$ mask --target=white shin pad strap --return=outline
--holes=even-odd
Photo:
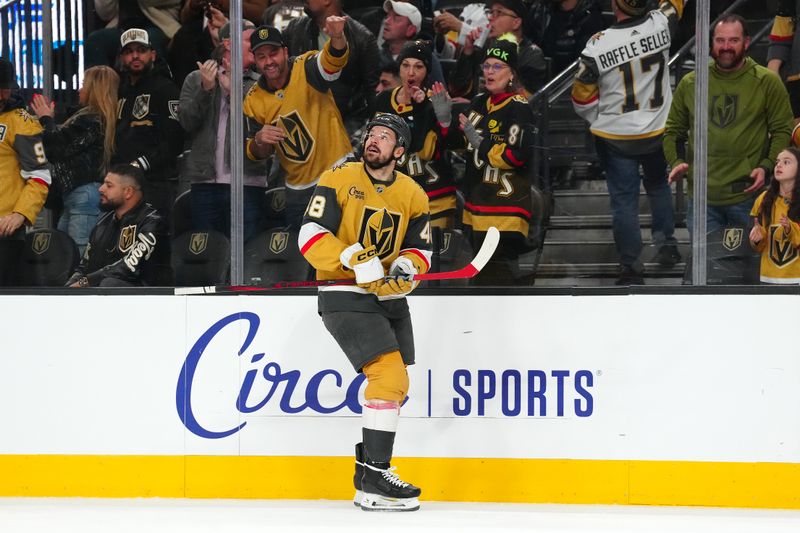
[[[381,431],[390,432],[396,432],[399,419],[399,404],[395,402],[369,400],[363,407],[362,419],[364,428]]]

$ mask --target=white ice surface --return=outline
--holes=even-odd
[[[537,505],[422,502],[422,510],[409,513],[366,513],[343,501],[135,499],[34,498],[0,498],[0,533],[46,532],[51,533],[183,533],[307,532],[316,531],[353,533],[360,531],[393,532],[459,532],[530,531],[540,533],[629,533],[686,533],[701,532],[750,533],[799,532],[800,528],[800,511],[670,507],[575,505]]]

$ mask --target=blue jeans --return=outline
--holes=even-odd
[[[610,147],[605,142],[600,142],[597,147],[605,172],[610,197],[612,216],[613,233],[621,265],[632,266],[637,263],[643,247],[639,221],[639,197],[640,183],[643,183],[651,207],[653,241],[674,243],[674,215],[671,190],[667,182],[666,161],[661,151],[637,156],[624,155]],[[639,168],[641,164],[644,175],[640,175]]]
[[[219,231],[230,238],[231,201],[231,190],[229,184],[205,183],[191,185],[191,200],[192,226],[195,231],[214,230]],[[263,217],[265,189],[260,187],[243,186],[243,235],[245,243],[258,232]]]
[[[728,227],[737,227],[750,228],[753,224],[753,219],[750,215],[755,199],[754,195],[747,200],[738,204],[719,206],[707,205],[706,224],[706,234]],[[693,198],[687,198],[686,211],[686,221],[689,232],[693,234]]]
[[[82,255],[89,240],[90,234],[95,225],[100,213],[99,203],[100,205],[99,183],[89,183],[73,189],[63,200],[63,211],[57,225],[58,230],[68,233],[78,246],[80,254]]]

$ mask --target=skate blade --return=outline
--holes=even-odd
[[[361,503],[361,509],[368,512],[375,511],[402,512],[417,511],[420,506],[418,498],[388,498],[373,494],[364,493]]]
[[[364,493],[360,490],[356,490],[356,493],[353,499],[353,505],[357,507],[361,507],[361,503],[363,499]]]

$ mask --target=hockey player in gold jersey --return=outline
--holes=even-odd
[[[411,276],[429,270],[431,255],[428,199],[421,187],[409,177],[395,171],[396,160],[403,156],[412,141],[410,131],[404,120],[395,115],[379,113],[367,125],[361,162],[342,164],[322,174],[304,216],[298,243],[302,254],[317,271],[317,279],[353,278],[357,285],[320,287],[318,303],[324,325],[336,340],[357,372],[363,372],[367,381],[363,411],[363,443],[356,444],[355,504],[366,510],[410,511],[418,509],[420,489],[400,480],[390,465],[400,408],[410,387],[406,366],[414,363],[413,331],[406,296],[415,286]]]
[[[331,37],[321,51],[312,51],[290,59],[280,31],[274,27],[262,26],[256,29],[251,36],[251,46],[256,65],[262,76],[245,97],[243,108],[248,120],[247,156],[253,160],[263,160],[275,152],[285,173],[287,222],[294,226],[299,226],[305,208],[318,178],[322,172],[345,160],[352,150],[348,135],[330,89],[331,82],[337,80],[348,59],[348,45],[344,33],[345,17],[330,16],[326,21],[325,33]]]

